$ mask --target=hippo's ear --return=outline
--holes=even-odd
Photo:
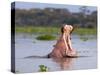
[[[74,26],[70,32],[70,34],[74,31],[75,27],[74,29]]]

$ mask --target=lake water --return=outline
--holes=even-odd
[[[37,35],[31,34],[33,35],[29,34],[16,34],[15,39],[15,57],[16,73],[24,73],[35,72],[39,72],[39,65],[44,65],[48,67],[49,69],[49,71],[55,71],[68,70],[72,70],[89,69],[93,69],[97,68],[97,40],[96,36],[91,36],[93,35],[87,36],[84,37],[88,37],[88,40],[84,41],[81,39],[80,40],[80,36],[76,35],[73,35],[72,38],[72,42],[73,48],[79,53],[77,54],[81,57],[75,58],[66,58],[60,59],[44,58],[40,58],[30,57],[33,56],[44,56],[51,52],[53,48],[53,46],[56,42],[56,40],[50,41],[42,41],[34,39],[39,35]],[[30,58],[27,58],[28,57]]]

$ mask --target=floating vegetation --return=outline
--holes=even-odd
[[[36,38],[36,39],[41,40],[55,40],[56,38],[57,37],[50,34],[43,34],[45,35],[41,35]]]
[[[33,41],[33,43],[36,43],[36,41]]]
[[[39,65],[39,69],[40,67],[39,71],[42,72],[47,72],[48,71],[48,67],[44,65]]]
[[[90,38],[86,37],[82,37],[84,36],[80,37],[81,40],[86,41]]]

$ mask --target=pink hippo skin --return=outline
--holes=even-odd
[[[48,57],[59,58],[61,58],[69,56],[71,57],[76,56],[76,51],[72,48],[71,37],[72,36],[70,36],[73,29],[74,28],[70,25],[64,25],[61,30],[62,33],[60,37],[57,41],[57,42],[54,46],[54,48],[50,54],[49,53]]]

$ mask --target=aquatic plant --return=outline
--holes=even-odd
[[[80,37],[81,40],[86,41],[90,38],[87,37]]]
[[[36,39],[41,40],[55,40],[56,38],[56,37],[50,34],[43,34],[45,35],[41,35],[36,38]]]
[[[39,71],[42,72],[47,72],[48,71],[48,67],[44,65],[39,65],[39,69],[40,67]]]
[[[33,40],[33,43],[35,43],[37,42]]]

